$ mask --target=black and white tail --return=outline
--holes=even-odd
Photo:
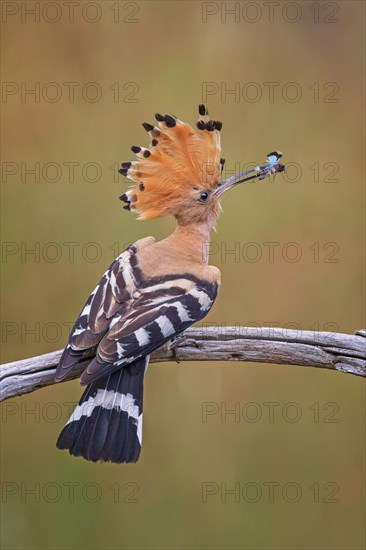
[[[59,436],[57,443],[58,449],[68,449],[70,454],[83,457],[87,460],[118,463],[136,462],[140,456],[142,438],[143,400],[143,380],[150,356],[146,356],[129,365],[123,367],[107,376],[88,385],[78,405]]]

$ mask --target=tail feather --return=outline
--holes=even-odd
[[[115,408],[112,413],[110,429],[108,431],[107,435],[101,456],[101,460],[104,461],[119,462],[119,458],[124,439],[122,438],[118,438],[117,434],[123,430],[124,420]]]
[[[143,381],[149,358],[147,356],[114,372],[107,376],[88,385],[78,405],[58,438],[57,447],[61,449],[68,449],[73,456],[81,456],[90,461],[107,461],[116,463],[129,462],[136,462],[140,456],[142,437],[143,392]]]
[[[126,462],[128,457],[130,457],[132,462],[138,459],[140,452],[141,444],[139,440],[142,436],[142,432],[139,428],[139,424],[131,422],[127,426],[124,442],[119,458],[119,462]],[[135,395],[138,391],[138,375],[139,367],[135,364],[130,366],[131,374],[128,385],[127,395]],[[133,416],[136,415],[135,405],[131,402],[127,405],[127,412]],[[142,402],[142,393],[141,395],[141,404]]]
[[[77,445],[80,440],[80,436],[82,432],[84,426],[87,419],[87,415],[80,417],[79,421],[75,421],[71,420],[75,417],[76,410],[82,406],[82,404],[87,402],[91,394],[93,389],[91,384],[87,386],[74,412],[60,434],[56,445],[60,449],[73,449],[72,454],[75,456],[81,456],[81,452],[82,451],[78,452]]]
[[[113,424],[111,416],[114,408],[119,406],[116,402],[123,375],[123,369],[119,370],[114,378],[112,374],[107,377],[107,381],[103,380],[99,385],[99,391],[102,393],[100,398],[101,406],[96,406],[84,428],[84,447],[88,443],[86,450],[87,460],[96,461],[100,458],[108,432],[112,430]],[[118,410],[116,414],[121,414]]]

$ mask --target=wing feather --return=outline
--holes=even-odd
[[[156,303],[147,305],[151,299],[151,293],[147,292],[145,301],[143,292],[138,299],[138,308],[135,301],[131,312],[126,316],[116,314],[117,320],[102,339],[98,347],[97,354],[82,374],[81,383],[88,384],[152,352],[183,331],[189,326],[204,317],[210,309],[216,297],[218,288],[216,284],[205,282],[198,283],[188,278],[186,278],[186,289],[179,288],[180,294],[175,290],[174,281],[165,280],[165,287],[160,284],[159,299],[155,296]]]
[[[111,322],[117,313],[121,316],[129,310],[129,301],[135,288],[135,283],[131,274],[131,257],[136,253],[136,246],[132,245],[117,258],[103,275],[99,283],[89,297],[72,330],[66,347],[57,368],[55,377],[57,381],[62,380],[67,377],[71,370],[84,358],[88,351],[98,345],[109,328]]]
[[[144,246],[152,242],[148,237],[137,242],[120,255],[103,275],[100,282],[91,294],[78,318],[70,335],[69,340],[56,371],[56,381],[64,380],[78,363],[90,356],[92,351],[97,347],[96,356],[82,374],[81,383],[88,384],[113,372],[152,352],[207,314],[217,296],[218,284],[199,279],[188,273],[148,279],[143,278],[139,270],[136,254],[139,242]]]

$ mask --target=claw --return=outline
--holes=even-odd
[[[180,345],[184,342],[188,340],[188,336],[185,336],[183,332],[173,338],[169,343],[169,349],[173,351],[175,361],[179,363],[181,362],[178,355],[178,349]]]

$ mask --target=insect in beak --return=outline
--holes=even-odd
[[[235,175],[219,183],[218,187],[214,194],[216,197],[220,197],[228,190],[241,183],[256,179],[262,180],[279,172],[283,172],[285,169],[285,165],[279,162],[282,156],[282,152],[278,151],[273,151],[267,155],[267,160],[265,164],[261,166],[258,166]]]

